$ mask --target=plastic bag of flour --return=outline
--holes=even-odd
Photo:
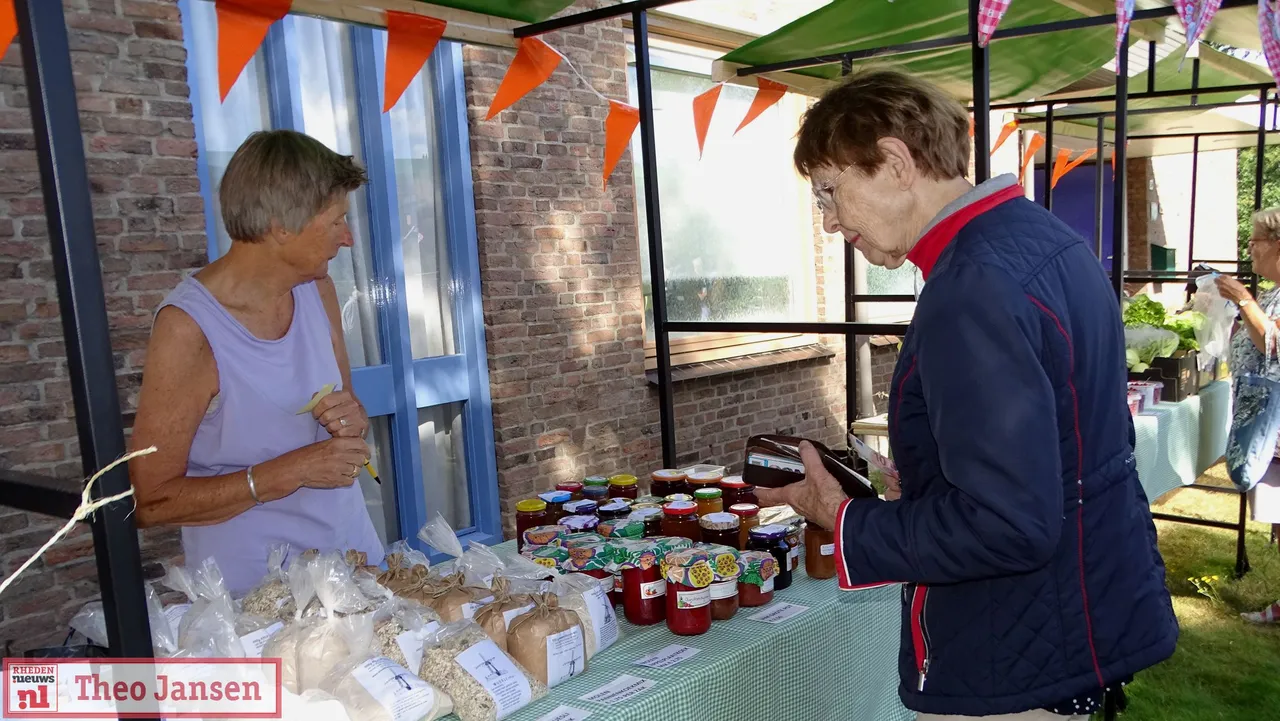
[[[546,686],[531,676],[529,672],[496,645],[474,621],[463,620],[445,625],[428,637],[424,646],[422,665],[419,676],[447,693],[453,701],[454,713],[463,721],[497,721],[507,717],[548,694]]]

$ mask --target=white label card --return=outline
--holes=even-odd
[[[663,578],[658,580],[641,584],[641,597],[646,600],[666,595],[666,582]]]
[[[392,721],[417,721],[425,717],[435,705],[436,692],[433,687],[393,661],[385,658],[373,658],[365,661],[352,670],[352,675],[389,714]]]
[[[514,619],[523,614],[532,611],[535,605],[531,603],[518,608],[508,610],[503,612],[504,623],[505,627],[509,630],[511,624]]]
[[[607,705],[614,705],[625,702],[641,694],[657,685],[655,681],[630,675],[624,674],[612,682],[579,698],[582,700]]]
[[[768,593],[774,591],[774,585],[775,577],[769,577],[761,586],[761,593]]]
[[[702,608],[709,605],[711,601],[711,593],[709,588],[704,588],[691,591],[677,591],[677,609],[693,609]]]
[[[585,650],[581,626],[575,625],[571,629],[547,637],[546,642],[548,687],[553,688],[569,678],[582,673],[585,669]]]
[[[822,544],[820,547],[820,555],[825,556],[833,556],[835,553],[835,544],[834,543],[830,544]]]
[[[619,633],[619,623],[613,606],[603,591],[598,588],[592,588],[584,593],[584,597],[591,620],[594,632],[597,652],[607,649],[617,640]]]
[[[406,661],[408,669],[415,674],[419,673],[423,652],[423,632],[405,631],[397,636],[395,641]]]
[[[637,660],[634,665],[644,666],[656,669],[664,669],[672,667],[690,658],[699,653],[700,649],[676,644],[672,644],[656,652],[652,653]]]
[[[802,613],[808,610],[808,607],[801,606],[784,602],[779,602],[768,607],[764,610],[749,617],[752,620],[768,623],[781,623]]]
[[[273,636],[284,628],[283,623],[277,622],[269,626],[240,637],[240,640],[247,657],[254,658],[261,658],[262,652],[268,642]]]
[[[713,583],[709,588],[711,600],[718,600],[736,597],[738,593],[738,582],[736,578],[732,580]]]
[[[591,712],[563,705],[561,705],[547,714],[536,720],[539,721],[582,721],[590,716]]]
[[[502,719],[529,704],[532,697],[532,689],[527,679],[515,666],[509,657],[499,649],[493,641],[484,639],[461,653],[454,660],[486,689],[495,702],[496,718]]]
[[[462,604],[461,608],[464,618],[469,619],[473,619],[476,612],[486,605],[490,603],[494,600],[494,596],[490,596],[474,602]]]

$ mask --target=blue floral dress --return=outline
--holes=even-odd
[[[1274,397],[1280,388],[1280,329],[1273,323],[1268,328],[1265,338],[1265,352],[1258,349],[1244,326],[1238,324],[1230,341],[1229,364],[1233,378],[1233,417],[1226,455],[1229,474],[1240,490],[1248,490],[1260,477],[1270,459],[1279,456],[1273,429],[1280,425],[1280,398]],[[1257,305],[1272,320],[1280,318],[1280,286],[1257,297]]]

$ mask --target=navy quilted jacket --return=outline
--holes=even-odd
[[[966,223],[942,251],[929,273],[894,374],[888,408],[890,444],[902,478],[901,502],[854,500],[845,505],[838,528],[841,584],[844,588],[903,582],[903,618],[900,659],[901,697],[908,709],[937,714],[988,715],[1024,712],[1093,691],[1170,657],[1178,635],[1148,502],[1135,471],[1133,423],[1127,406],[1123,332],[1116,296],[1104,271],[1081,237],[1042,208],[1022,197],[1000,203]]]

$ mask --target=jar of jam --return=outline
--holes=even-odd
[[[733,547],[719,544],[699,543],[692,547],[707,553],[714,576],[710,589],[712,620],[729,620],[735,615],[739,607],[738,581],[742,571],[740,552]]]
[[[566,571],[585,574],[601,580],[602,587],[615,605],[622,602],[621,589],[617,584],[612,561],[612,554],[605,540],[593,544],[580,546],[569,550],[569,558],[563,565]]]
[[[558,572],[563,569],[563,564],[569,559],[569,549],[562,546],[546,545],[547,546],[532,547],[523,554],[535,563]]]
[[[668,554],[673,552],[690,548],[693,546],[693,541],[687,538],[662,535],[653,539],[660,560]]]
[[[567,549],[571,550],[575,548],[597,544],[605,541],[605,538],[594,531],[586,532],[571,532],[566,534],[561,540],[560,544]]]
[[[571,495],[571,500],[580,500],[584,498],[583,494],[584,484],[577,482],[558,483],[555,490],[569,492]]]
[[[589,485],[584,487],[583,494],[584,499],[593,501],[599,504],[604,503],[609,498],[608,487],[603,485],[599,486],[591,486]]]
[[[572,516],[567,516],[561,520],[561,525],[563,525],[572,533],[580,533],[589,532],[594,533],[599,523],[599,518],[594,515],[576,515]]]
[[[710,630],[712,619],[710,587],[715,578],[707,554],[703,551],[691,548],[667,554],[664,559],[665,579],[667,583],[666,606],[666,618],[668,629],[676,635],[700,635]]]
[[[664,498],[669,495],[677,493],[689,493],[686,481],[686,476],[682,471],[671,469],[652,471],[650,485],[650,495]]]
[[[528,499],[519,501],[516,505],[516,532],[519,551],[524,549],[524,534],[528,529],[541,526],[552,525],[555,519],[548,519],[546,503],[540,499]]]
[[[563,509],[566,515],[597,515],[598,504],[590,500],[583,499],[581,500],[573,500],[563,505]]]
[[[607,491],[608,483],[608,478],[601,476],[589,476],[584,479],[583,483],[586,488],[595,487],[604,487]]]
[[[702,516],[723,511],[722,498],[722,491],[718,488],[705,488],[696,490],[694,494],[695,501],[698,507],[698,514]]]
[[[740,503],[758,504],[758,500],[755,494],[755,486],[746,483],[739,477],[735,476],[722,479],[719,485],[723,495],[723,504],[726,509]]]
[[[692,495],[685,493],[677,493],[666,496],[663,501],[663,505],[673,502],[691,502],[695,500]]]
[[[616,501],[610,501],[599,506],[597,514],[602,521],[608,520],[612,521],[622,519],[626,517],[630,514],[631,510],[630,506],[624,502]]]
[[[803,552],[802,535],[802,526],[804,523],[803,519],[789,523],[786,527],[787,531],[786,538],[789,549],[790,568],[793,572],[798,570],[800,558]]]
[[[655,495],[642,495],[634,500],[631,505],[634,508],[644,505],[656,505],[659,507],[665,502],[665,498]]]
[[[690,490],[685,491],[696,496],[697,490],[705,488],[717,488],[724,475],[719,472],[696,472],[688,474],[686,482]]]
[[[745,551],[741,553],[742,571],[738,581],[739,603],[740,607],[755,607],[765,605],[772,600],[778,565],[772,554],[761,551]]]
[[[701,537],[702,543],[717,544],[737,549],[740,543],[740,521],[738,517],[730,513],[719,512],[700,516]]]
[[[570,501],[572,497],[569,492],[559,490],[546,492],[539,494],[539,499],[543,500],[547,505],[547,515],[551,523],[557,523],[563,516],[570,515],[563,508],[564,504]]]
[[[629,514],[627,517],[611,520],[601,520],[595,532],[606,538],[641,538],[644,534],[644,525],[642,521],[632,518]]]
[[[662,528],[663,512],[660,507],[634,509],[630,517],[633,520],[640,520],[643,524],[643,538],[649,538],[657,537],[662,535]]]
[[[746,550],[748,546],[749,534],[750,530],[759,526],[760,522],[758,516],[760,508],[754,504],[736,504],[729,507],[729,512],[739,517],[740,521],[739,533],[740,537],[738,547],[742,550]]]
[[[790,548],[786,539],[787,527],[775,524],[753,528],[749,533],[748,550],[763,551],[771,553],[777,562],[778,568],[775,584],[776,590],[784,590],[789,587],[792,577],[790,554]]]
[[[520,535],[518,546],[520,550],[536,548],[543,546],[561,546],[565,537],[569,532],[566,526],[556,525],[539,526],[527,529]]]
[[[648,539],[635,540],[629,539],[609,540],[608,545],[615,564],[621,575],[624,617],[632,624],[643,626],[662,622],[666,617],[665,609],[666,582],[661,573],[659,554],[655,542]]]
[[[662,526],[664,536],[676,536],[686,538],[692,541],[700,539],[701,533],[697,511],[697,505],[691,501],[678,501],[666,504],[663,509],[664,515]]]
[[[806,525],[805,534],[805,567],[807,575],[811,578],[820,579],[830,579],[836,575],[835,558],[835,541],[833,533],[810,522]]]
[[[624,474],[611,477],[608,482],[608,492],[610,497],[619,498],[626,498],[634,500],[639,496],[639,489],[638,480],[635,476]]]

